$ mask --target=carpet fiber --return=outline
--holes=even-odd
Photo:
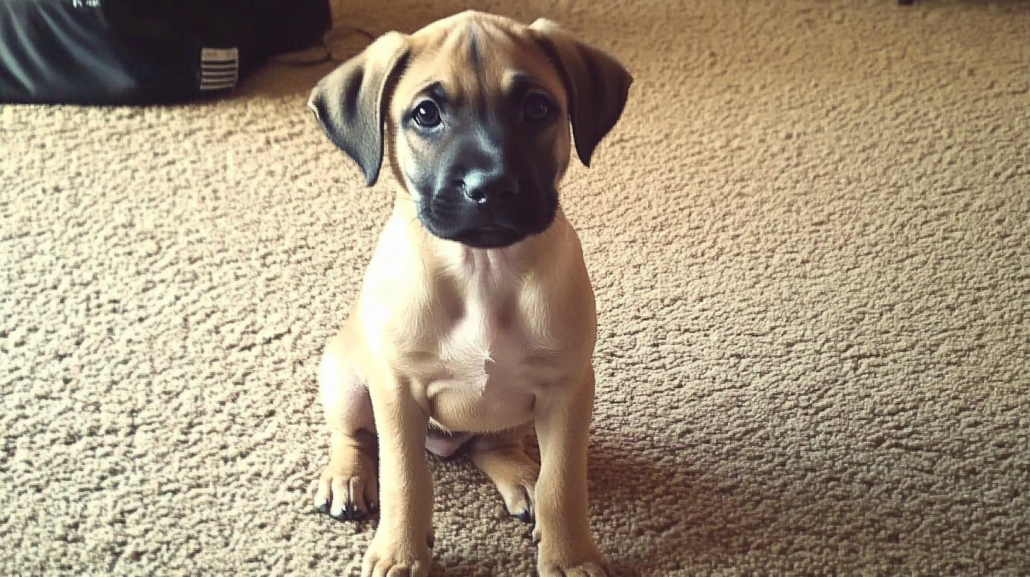
[[[598,391],[590,455],[591,527],[619,575],[1030,575],[1030,144],[1030,9],[1026,3],[931,0],[904,9],[891,0],[575,1],[476,4],[527,21],[543,14],[619,56],[637,77],[624,119],[596,153],[591,170],[575,165],[563,193],[568,216],[582,236],[599,306]],[[311,86],[329,67],[299,68],[275,64],[247,81],[233,98],[191,106],[144,109],[4,106],[0,111],[0,492],[0,573],[7,575],[336,575],[353,574],[376,523],[339,523],[315,513],[310,499],[329,447],[314,380],[322,347],[342,322],[391,203],[388,182],[366,191],[356,168],[322,135],[304,104]],[[525,526],[507,516],[492,486],[467,461],[431,463],[437,488],[435,576],[532,575],[535,559]],[[374,31],[409,30],[467,6],[459,1],[350,2],[340,21]],[[336,43],[341,58],[364,46],[360,35]]]

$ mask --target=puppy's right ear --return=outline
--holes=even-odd
[[[388,109],[392,88],[409,52],[407,37],[399,32],[389,32],[376,40],[361,53],[351,58],[321,80],[314,88],[307,103],[331,141],[359,165],[370,187],[377,182],[383,158],[384,122]]]

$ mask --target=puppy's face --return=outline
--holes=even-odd
[[[568,166],[571,144],[566,92],[559,75],[542,48],[531,38],[498,25],[493,19],[468,19],[458,25],[425,30],[411,38],[411,57],[391,97],[388,118],[391,166],[415,202],[420,223],[435,236],[478,248],[504,247],[546,230],[552,223],[558,207],[557,185]]]
[[[568,166],[571,146],[570,124],[579,158],[588,166],[594,148],[616,123],[626,103],[632,76],[610,56],[573,39],[548,20],[538,20],[528,27],[506,18],[469,11],[436,22],[411,35],[389,32],[322,80],[313,91],[308,104],[332,141],[363,169],[369,187],[375,183],[387,148],[390,168],[415,204],[420,223],[435,236],[478,248],[501,248],[546,230],[554,220],[558,206],[557,186]]]

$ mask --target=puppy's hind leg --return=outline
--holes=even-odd
[[[315,507],[320,511],[340,520],[360,520],[376,511],[378,495],[375,461],[377,451],[375,430],[371,400],[365,377],[358,364],[353,361],[357,345],[346,327],[330,341],[322,361],[319,378],[321,397],[328,425],[331,432],[329,461],[320,478],[314,500]]]
[[[500,493],[509,514],[527,523],[533,523],[535,514],[534,505],[534,491],[540,468],[525,452],[524,440],[532,428],[530,424],[508,432],[477,436],[470,447],[471,457],[476,466],[491,479]]]

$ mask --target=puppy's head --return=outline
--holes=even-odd
[[[473,12],[465,12],[434,23],[413,34],[388,33],[318,82],[308,102],[330,139],[360,166],[370,187],[378,180],[386,143],[390,168],[414,201],[421,224],[433,235],[477,248],[504,247],[546,230],[554,220],[558,205],[557,186],[568,166],[571,148],[570,125],[579,157],[587,167],[596,146],[618,121],[626,102],[632,77],[614,58],[571,37],[549,21],[540,19],[528,27],[502,17]]]

